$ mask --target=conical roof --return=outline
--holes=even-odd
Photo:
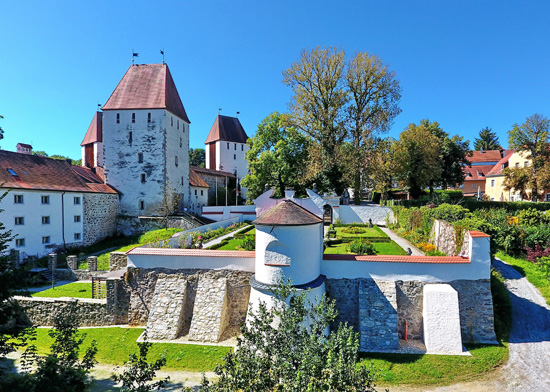
[[[288,226],[309,225],[322,223],[322,219],[294,202],[290,200],[283,200],[283,201],[270,209],[255,220],[252,223],[256,225],[283,226]]]
[[[219,114],[216,118],[214,123],[205,142],[205,144],[213,143],[219,140],[240,143],[246,143],[248,138],[248,137],[238,118],[220,115]]]
[[[136,64],[131,65],[103,108],[103,110],[146,109],[165,109],[179,117],[185,121],[190,123],[174,82],[168,67],[166,64]]]

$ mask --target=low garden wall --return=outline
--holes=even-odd
[[[393,213],[390,207],[370,206],[363,206],[341,205],[334,209],[337,214],[335,217],[340,219],[342,223],[363,223],[368,224],[370,218],[374,224],[385,227],[387,219],[393,220]]]

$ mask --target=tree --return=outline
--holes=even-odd
[[[396,142],[393,138],[387,138],[383,139],[378,139],[375,144],[373,153],[369,158],[367,165],[370,181],[371,181],[373,190],[379,192],[387,199],[389,192],[393,185],[395,175],[394,172],[394,158]]]
[[[81,166],[82,164],[82,159],[74,160],[66,156],[61,155],[57,154],[49,155],[44,151],[41,150],[37,151],[33,151],[33,155],[43,156],[44,157],[48,157],[52,159],[61,160],[71,160],[72,164],[74,165]]]
[[[367,156],[373,143],[373,137],[375,133],[383,133],[387,131],[395,118],[401,111],[398,105],[401,97],[401,88],[394,72],[389,70],[388,65],[382,63],[381,59],[366,52],[355,55],[348,63],[345,75],[345,83],[350,95],[349,104],[346,108],[347,120],[353,153],[346,155],[350,158],[347,172],[351,173],[353,178],[354,198],[355,204],[360,204],[361,191],[364,187],[361,180]]]
[[[298,129],[304,132],[316,142],[317,154],[321,160],[320,171],[308,170],[310,179],[316,181],[321,189],[328,188],[335,191],[339,194],[343,192],[345,186],[342,180],[341,153],[340,148],[347,135],[344,125],[344,107],[349,99],[343,85],[343,78],[345,63],[345,51],[334,48],[323,48],[318,47],[310,51],[302,51],[298,62],[292,64],[290,68],[283,72],[283,82],[292,88],[294,94],[290,104],[293,125]]]
[[[276,299],[271,310],[262,302],[252,314],[249,325],[243,327],[242,337],[238,338],[236,350],[225,357],[225,363],[215,368],[215,372],[219,379],[215,384],[203,379],[203,389],[208,392],[221,391],[225,392],[241,390],[245,391],[374,391],[374,374],[364,366],[357,366],[358,352],[358,334],[353,332],[352,328],[341,324],[336,331],[326,335],[327,328],[336,316],[334,301],[329,301],[324,297],[314,303],[307,300],[307,291],[297,291],[287,282],[273,290]]]
[[[122,391],[129,392],[146,392],[154,390],[159,390],[165,387],[169,381],[169,377],[152,382],[157,373],[166,363],[165,357],[163,356],[150,364],[147,359],[148,353],[152,343],[146,341],[144,342],[138,342],[139,352],[138,356],[134,353],[130,354],[124,370],[121,374],[116,374],[112,376],[114,381],[122,383]]]
[[[495,131],[494,133],[491,128],[485,127],[479,131],[479,138],[475,138],[474,145],[474,150],[478,151],[485,150],[485,151],[490,150],[496,150],[500,148],[500,143]]]
[[[549,137],[550,120],[539,114],[534,114],[526,119],[522,125],[515,124],[512,130],[508,131],[509,139],[509,146],[517,152],[526,152],[527,158],[531,160],[531,169],[530,180],[532,201],[537,201],[541,188],[539,184],[540,180],[539,176],[540,172],[549,161],[549,145],[548,141]]]
[[[506,168],[502,171],[505,177],[503,182],[503,186],[505,190],[509,190],[514,189],[514,191],[519,192],[522,199],[528,199],[529,195],[526,191],[532,187],[531,180],[531,171],[528,167],[526,168]]]
[[[303,178],[304,169],[307,161],[307,139],[294,128],[288,125],[284,115],[274,112],[264,119],[258,126],[255,136],[248,139],[249,149],[245,155],[249,166],[249,174],[243,178],[242,185],[248,189],[247,194],[248,199],[254,199],[263,193],[266,185],[276,187],[276,197],[283,197],[286,187],[292,187],[299,193],[305,194],[305,188]]]
[[[4,132],[1,126],[0,128],[0,140],[4,139],[3,138],[3,134]],[[4,118],[1,114],[0,117],[0,119],[3,119]]]
[[[395,175],[408,188],[410,193],[413,198],[419,198],[423,189],[432,184],[441,177],[440,150],[440,139],[433,134],[424,122],[419,125],[411,123],[400,135],[400,139],[396,142],[394,155],[395,163]]]
[[[190,166],[205,167],[205,150],[201,148],[195,148],[197,149],[190,148],[189,151],[189,164]]]

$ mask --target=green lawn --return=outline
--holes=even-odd
[[[507,347],[502,345],[496,346],[466,345],[472,356],[419,355],[407,354],[365,354],[361,355],[362,363],[367,365],[372,362],[374,366],[379,372],[379,386],[389,387],[397,385],[444,385],[464,381],[468,381],[482,377],[507,361],[508,355]]]
[[[214,367],[222,363],[222,359],[233,347],[192,345],[167,343],[154,343],[149,353],[148,359],[153,361],[159,358],[163,352],[167,360],[166,366],[162,370],[178,370],[198,372],[212,371]],[[80,330],[88,335],[81,347],[88,347],[92,339],[97,341],[98,353],[96,358],[101,364],[123,365],[127,360],[129,354],[138,350],[136,340],[143,331],[143,328],[92,328]],[[48,334],[48,329],[41,328],[37,330],[37,339],[35,343],[38,349],[39,354],[46,354],[49,350],[52,340]]]
[[[538,265],[532,263],[523,258],[516,258],[505,254],[499,251],[495,256],[514,267],[519,272],[526,277],[528,281],[538,288],[548,304],[550,304],[550,283],[548,279],[541,270]]]
[[[374,242],[372,243],[378,255],[406,255],[406,251],[401,248],[398,244],[393,241],[389,242]],[[327,246],[324,253],[327,254],[354,254],[347,251],[348,250],[349,243],[344,243],[332,245]]]
[[[44,297],[55,298],[64,297],[87,298],[92,298],[92,287],[91,283],[83,283],[76,282],[68,284],[47,289],[46,290],[30,294],[33,297]]]
[[[241,244],[242,240],[240,239],[230,239],[225,245],[217,249],[220,250],[238,250],[237,247],[238,246]]]
[[[388,237],[386,233],[384,233],[381,229],[374,225],[372,228],[360,226],[356,226],[365,231],[365,233],[356,234],[344,232],[345,229],[349,229],[349,227],[343,227],[335,226],[336,234],[338,238],[355,236],[360,237]]]
[[[113,249],[107,252],[100,253],[98,256],[98,270],[109,270],[109,256],[111,251],[120,252],[125,252],[135,247],[145,245],[160,240],[168,239],[174,234],[183,230],[174,228],[173,228],[166,229],[162,229],[150,231],[138,236],[121,237],[127,241],[117,241],[117,245],[112,245],[109,239],[93,246],[97,248],[100,243],[104,245],[97,250],[113,248],[111,247],[118,246],[118,249]],[[79,269],[87,269],[88,265],[87,261],[79,262]]]

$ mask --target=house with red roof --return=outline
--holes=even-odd
[[[21,260],[28,256],[43,256],[59,248],[90,245],[116,233],[116,219],[118,208],[118,194],[113,188],[105,184],[93,168],[74,166],[68,161],[48,158],[32,154],[32,147],[28,146],[24,153],[20,153],[0,150],[0,188],[11,191],[0,201],[0,206],[3,210],[2,220],[7,230],[11,230],[16,237],[8,243],[8,247],[19,251]]]

